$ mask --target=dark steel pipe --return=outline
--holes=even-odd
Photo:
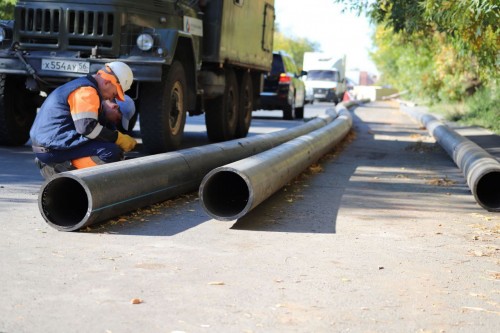
[[[440,122],[433,116],[402,105],[402,109],[413,118],[423,125],[449,155],[460,169],[464,175],[475,199],[480,206],[489,211],[500,212],[500,162],[479,146],[470,140],[462,136],[452,129]]]
[[[331,122],[337,115],[333,109],[325,114],[294,128],[256,136],[172,152],[144,157],[58,174],[42,185],[38,200],[39,209],[46,222],[51,226],[61,231],[74,231],[144,206],[166,200],[180,194],[196,190],[207,173],[217,167],[264,151],[322,127]]]
[[[339,117],[326,126],[261,153],[215,169],[208,173],[202,181],[199,191],[200,201],[207,214],[216,219],[224,221],[234,220],[242,217],[290,181],[306,168],[332,149],[349,131],[352,125],[352,118],[348,110],[341,106],[339,110]]]

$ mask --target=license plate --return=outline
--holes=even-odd
[[[90,71],[90,63],[83,61],[59,60],[42,59],[42,70],[55,71],[67,72],[80,73],[88,74]]]

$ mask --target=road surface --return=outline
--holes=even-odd
[[[354,129],[337,148],[247,215],[237,221],[223,222],[210,219],[201,208],[195,192],[118,217],[108,222],[77,232],[60,232],[46,225],[38,211],[37,198],[42,179],[35,167],[29,147],[15,148],[0,147],[0,296],[0,332],[355,332],[500,332],[499,214],[486,212],[474,200],[461,173],[439,145],[395,104],[374,102],[353,109]],[[299,124],[256,111],[250,136]],[[456,129],[479,141],[489,151],[499,157],[500,143],[497,136],[478,128]],[[191,120],[186,146],[206,143],[201,124]],[[306,107],[306,117],[323,110],[332,105],[321,104]]]

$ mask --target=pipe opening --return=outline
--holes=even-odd
[[[477,184],[476,189],[476,195],[478,200],[489,210],[500,211],[500,171],[495,171],[486,174],[480,178]]]
[[[88,208],[88,198],[84,188],[79,182],[71,178],[61,177],[62,178],[57,178],[48,183],[41,194],[41,206],[45,218],[53,224],[62,228],[67,228],[78,224],[86,215]]]
[[[208,178],[203,187],[202,199],[206,210],[215,216],[223,218],[228,218],[233,217],[241,212],[247,205],[249,198],[249,190],[245,181],[236,173],[229,171],[219,171]]]

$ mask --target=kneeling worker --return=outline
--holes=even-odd
[[[120,117],[112,116],[113,107],[105,104],[105,100],[112,101],[116,99],[119,103],[126,101],[124,93],[129,89],[133,81],[133,74],[129,66],[122,62],[116,61],[107,64],[95,74],[73,80],[59,87],[50,94],[40,108],[30,132],[33,150],[36,156],[36,161],[44,178],[48,178],[55,173],[123,160],[123,152],[127,152],[135,148],[137,142],[132,137],[117,130],[111,129],[106,125],[112,122],[116,122]],[[128,122],[133,114],[122,114],[123,123],[128,127]],[[127,96],[127,101],[123,109],[131,110],[130,104],[134,102]]]

